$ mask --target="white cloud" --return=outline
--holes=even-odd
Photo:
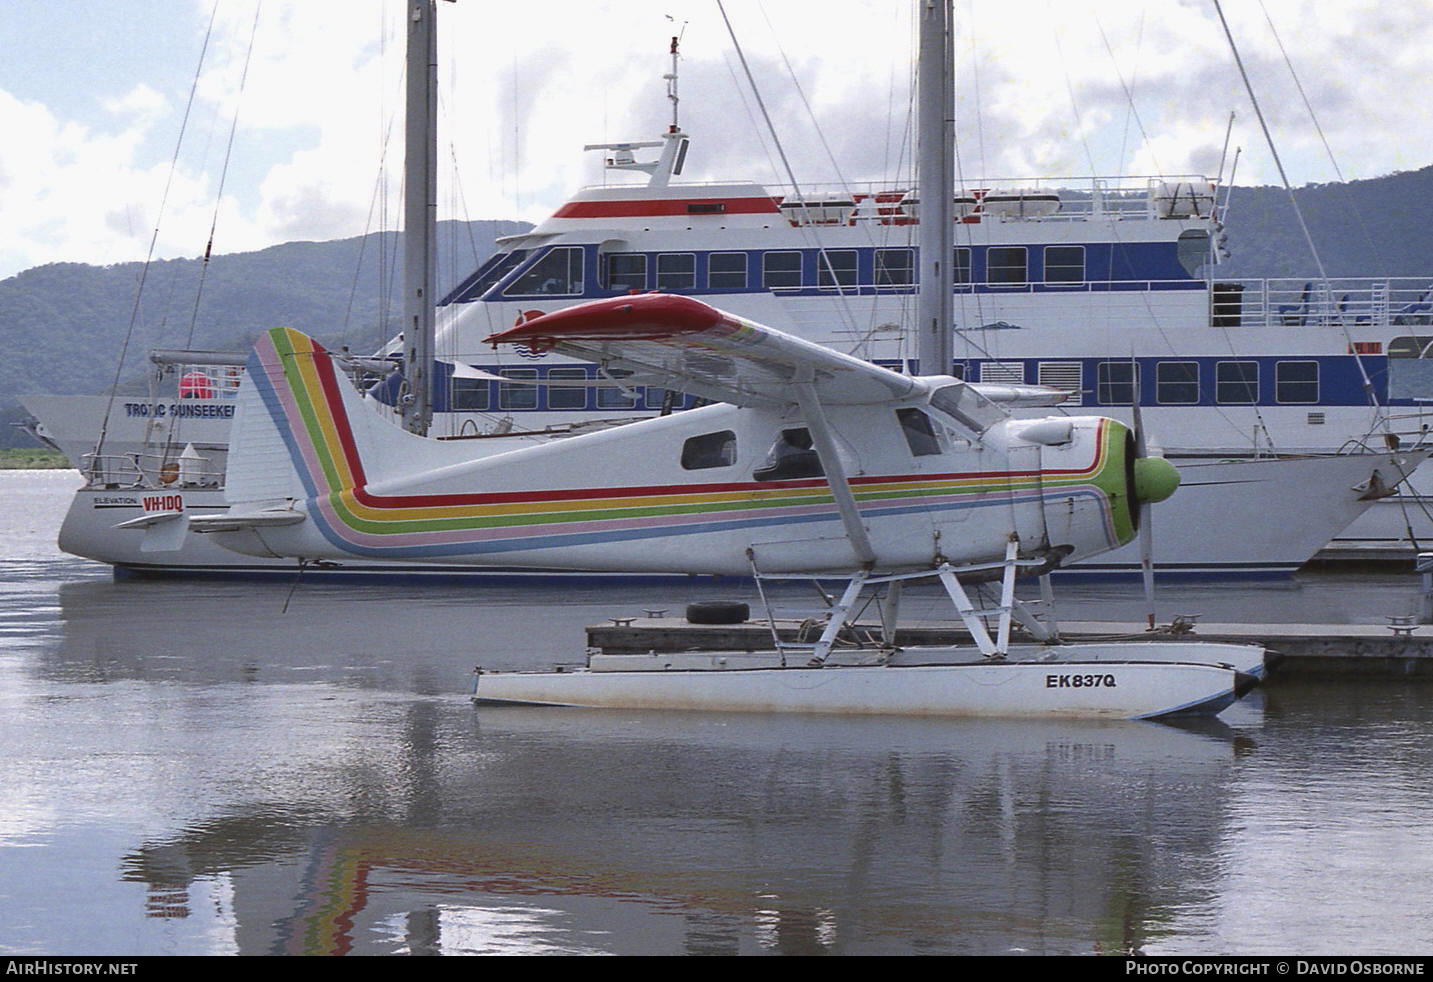
[[[786,181],[770,157],[724,23],[710,0],[638,0],[496,5],[465,1],[440,5],[442,208],[460,217],[541,219],[576,187],[605,179],[585,143],[655,138],[670,118],[664,85],[667,38],[683,29],[681,123],[696,137],[686,178]],[[1242,183],[1278,180],[1211,3],[1110,0],[1092,8],[1044,0],[957,0],[958,120],[963,168],[993,176],[1214,171],[1232,110]],[[253,4],[221,4],[164,221],[162,255],[198,254],[208,233],[232,116],[239,115],[216,246],[223,251],[256,248],[286,239],[355,235],[366,229],[385,149],[388,213],[398,214],[405,4],[386,0],[265,0],[250,59]],[[107,116],[86,118],[0,93],[0,208],[0,275],[55,258],[105,262],[142,257],[155,220],[188,91],[189,62],[164,85],[149,77],[82,79]],[[1365,178],[1431,163],[1425,143],[1411,138],[1433,98],[1420,54],[1433,44],[1433,22],[1419,5],[1381,5],[1369,0],[1266,0],[1223,6],[1295,184],[1335,179],[1263,14],[1266,6],[1347,179]],[[835,0],[825,5],[726,0],[726,8],[801,182],[894,178],[913,153],[906,130],[914,28],[911,6],[882,0]],[[197,51],[211,2],[194,0],[183,23],[132,26],[136,34],[164,28]],[[449,150],[459,169],[465,213],[457,207]]]

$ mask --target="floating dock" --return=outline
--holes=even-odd
[[[1060,623],[1060,637],[1066,641],[1183,639],[1200,641],[1257,644],[1282,657],[1277,672],[1282,675],[1354,675],[1362,677],[1433,677],[1433,626],[1400,617],[1379,625],[1234,624],[1183,621],[1151,631],[1137,623],[1076,621]],[[752,651],[773,649],[773,628],[783,644],[799,644],[820,634],[820,624],[813,628],[811,621],[754,619],[732,624],[691,624],[683,618],[652,612],[645,616],[615,618],[587,629],[587,646],[609,654],[635,654],[725,650]],[[970,644],[970,635],[961,626],[943,623],[906,625],[896,630],[895,643],[902,647]],[[879,625],[859,625],[857,630],[878,638]]]

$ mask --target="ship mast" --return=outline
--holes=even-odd
[[[406,70],[405,159],[403,257],[403,293],[404,353],[407,391],[402,408],[402,423],[406,430],[425,436],[431,424],[433,412],[432,372],[434,359],[436,223],[436,0],[409,0]]]
[[[953,146],[954,138],[953,89],[953,19],[950,0],[922,0],[920,8],[917,102],[917,129],[919,144],[917,187],[919,229],[920,283],[916,345],[921,375],[949,374],[953,363],[953,273],[954,245],[953,222],[954,174]]]

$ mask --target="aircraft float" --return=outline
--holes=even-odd
[[[590,706],[950,715],[1155,717],[1220,711],[1250,689],[1264,669],[1261,647],[1183,641],[1060,644],[1057,628],[1015,597],[1015,580],[1122,546],[1148,527],[1150,507],[1177,490],[1174,466],[1144,452],[1140,434],[1118,421],[1096,415],[1014,419],[1001,404],[1054,404],[1046,389],[980,386],[948,376],[909,376],[815,345],[678,295],[643,294],[598,301],[527,319],[487,340],[557,351],[596,363],[606,383],[660,385],[711,400],[701,408],[507,451],[476,441],[439,441],[404,432],[373,410],[320,344],[297,332],[278,328],[261,337],[248,362],[231,444],[227,515],[160,513],[137,520],[156,549],[175,548],[187,532],[210,534],[238,553],[326,560],[358,557],[552,569],[820,578],[846,582],[819,640],[802,648],[775,643],[769,652],[591,656],[584,671],[481,673],[477,701]],[[902,584],[932,577],[941,583],[974,640],[969,647],[900,649],[892,643]],[[879,591],[883,630],[874,648],[848,649],[837,643],[868,591]],[[998,580],[999,605],[978,609],[967,586]],[[1011,643],[1017,622],[1031,642]]]

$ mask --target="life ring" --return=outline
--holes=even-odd
[[[179,383],[179,398],[214,398],[213,382],[206,373],[198,371],[193,371],[182,376]]]

